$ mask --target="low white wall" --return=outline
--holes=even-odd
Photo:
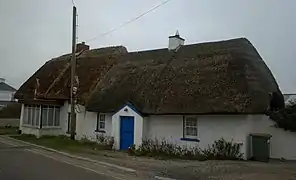
[[[247,120],[247,116],[243,115],[234,115],[228,116],[218,115],[216,116],[198,116],[197,127],[198,125],[198,140],[201,142],[182,141],[181,138],[183,138],[183,116],[149,116],[148,124],[149,130],[148,137],[150,138],[165,139],[174,143],[182,145],[191,146],[198,146],[203,149],[203,148],[207,148],[209,144],[211,144],[216,140],[218,140],[223,137],[224,139],[238,143],[242,143],[242,147],[241,152],[244,153],[246,159],[247,146],[247,139],[249,128],[249,124]]]
[[[120,149],[120,116],[130,116],[134,117],[134,144],[137,146],[141,144],[142,143],[143,133],[143,117],[141,116],[136,112],[128,106],[126,106],[124,107],[112,116],[112,135],[114,138],[115,143],[114,146],[115,149]],[[124,109],[127,109],[127,111],[124,111]]]
[[[29,134],[37,136],[35,137],[40,137],[39,130],[38,128],[34,127],[29,127],[23,126],[21,127],[20,128],[20,129],[23,135],[24,134]]]
[[[65,132],[61,129],[63,128],[41,128],[43,129],[39,129],[39,136],[49,135],[56,136],[61,135],[65,135]]]
[[[269,134],[271,135],[270,144],[270,157],[273,158],[278,159],[283,158],[289,160],[296,160],[296,132],[285,131],[285,130],[281,128],[277,128],[274,121],[270,120],[268,116],[262,115],[254,115],[252,118],[252,133],[264,133]]]

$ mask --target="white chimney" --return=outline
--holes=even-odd
[[[0,78],[0,83],[5,83],[5,79],[4,78]]]
[[[173,36],[169,36],[169,42],[168,49],[171,50],[177,50],[182,46],[184,45],[185,39],[181,38],[178,31],[177,31],[175,35]]]

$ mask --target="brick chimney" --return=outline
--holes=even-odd
[[[76,46],[76,51],[77,53],[83,51],[88,51],[90,48],[90,46],[85,44],[85,42],[80,42],[82,43],[78,43]]]

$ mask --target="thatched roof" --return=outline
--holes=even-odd
[[[15,94],[15,98],[26,101],[37,100],[42,100],[46,99],[51,100],[69,99],[70,85],[70,63],[71,55],[67,54],[48,61],[27,80],[19,89]],[[127,53],[126,47],[121,46],[111,47],[105,48],[95,49],[88,51],[83,52],[77,59],[77,73],[79,81],[78,100],[84,103],[84,98],[88,98],[89,93],[96,84],[100,78],[104,76],[105,72],[109,70],[116,61],[116,56],[123,53]]]
[[[120,62],[111,68],[103,79],[99,82],[87,103],[87,110],[101,112],[113,112],[126,103],[130,103],[139,111],[144,114],[190,114],[225,113],[264,113],[268,108],[273,94],[277,95],[279,100],[271,105],[281,107],[283,106],[282,95],[276,82],[272,74],[252,44],[244,38],[225,41],[187,45],[180,48],[177,52],[169,51],[165,49],[137,52],[132,52],[122,56]]]
[[[78,103],[86,105],[88,111],[107,112],[114,112],[127,103],[131,103],[138,111],[144,114],[196,114],[219,113],[264,113],[270,104],[273,107],[283,107],[283,97],[272,74],[256,50],[247,39],[241,38],[226,41],[203,43],[183,46],[176,52],[163,49],[128,53],[124,46],[97,49],[83,52],[77,60],[77,72],[79,80],[78,97]],[[70,53],[47,62],[22,85],[15,95],[17,99],[32,103],[37,102],[57,101],[62,102],[69,99],[70,83]]]

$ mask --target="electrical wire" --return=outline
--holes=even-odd
[[[94,37],[95,38],[92,38],[86,41],[88,43],[95,40],[100,37],[106,36],[123,27],[137,20],[151,12],[164,5],[171,1],[172,0],[166,0],[161,3],[157,5],[145,12],[136,17],[133,18],[123,23],[117,27],[110,30],[104,33]]]

